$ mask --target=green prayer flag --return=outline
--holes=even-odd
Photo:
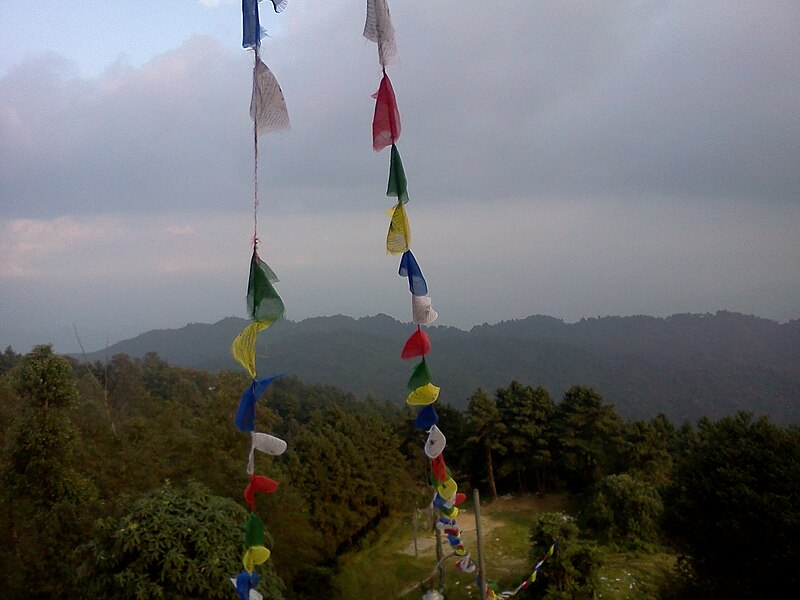
[[[390,171],[386,195],[390,197],[397,197],[401,203],[406,204],[409,200],[407,189],[407,181],[400,155],[396,145],[392,144],[391,149]]]
[[[411,392],[432,382],[431,374],[424,358],[418,365],[416,365],[407,383],[407,387]]]
[[[255,514],[251,512],[250,517],[245,526],[245,547],[264,546],[265,526],[262,520]]]
[[[250,316],[254,321],[271,323],[283,317],[285,308],[282,300],[274,288],[272,284],[278,281],[277,277],[267,264],[261,260],[255,249],[251,259],[247,299],[247,309]]]

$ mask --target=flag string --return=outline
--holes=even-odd
[[[242,558],[243,570],[230,579],[240,600],[262,600],[263,595],[256,589],[262,579],[255,568],[270,559],[271,551],[265,545],[265,525],[256,512],[256,499],[258,494],[271,494],[277,490],[280,483],[264,475],[256,474],[255,461],[256,451],[271,456],[280,456],[287,448],[286,442],[275,436],[256,430],[255,414],[257,402],[278,375],[261,378],[257,377],[256,344],[258,334],[283,317],[285,310],[284,303],[273,286],[279,279],[258,253],[259,239],[258,225],[259,207],[259,132],[279,131],[289,127],[288,114],[281,89],[272,73],[261,59],[260,48],[264,32],[259,19],[258,0],[242,0],[243,28],[242,46],[252,51],[254,60],[250,114],[253,121],[253,233],[246,302],[250,322],[234,340],[231,349],[233,356],[248,372],[251,382],[241,396],[234,420],[235,427],[250,435],[250,449],[246,466],[248,482],[242,495],[250,511],[244,529],[244,552]],[[286,6],[287,0],[271,0],[276,13]]]
[[[411,250],[411,230],[405,206],[409,201],[407,178],[397,143],[402,131],[402,126],[395,93],[386,67],[397,59],[396,39],[387,0],[367,0],[367,13],[363,34],[365,38],[376,43],[382,76],[378,90],[373,96],[375,105],[372,127],[373,137],[373,150],[378,152],[390,146],[390,163],[386,197],[396,198],[396,203],[388,212],[390,219],[386,240],[387,253],[401,256],[398,275],[407,278],[412,302],[412,321],[417,327],[406,342],[401,353],[401,359],[420,358],[407,383],[409,393],[406,399],[407,404],[418,407],[414,425],[427,434],[423,449],[431,464],[431,483],[433,490],[431,505],[438,518],[434,525],[445,534],[452,551],[450,556],[457,556],[456,568],[467,573],[476,572],[477,565],[465,548],[457,523],[458,505],[466,499],[466,495],[458,491],[458,486],[444,460],[446,437],[438,425],[440,419],[434,407],[441,389],[434,385],[426,358],[431,349],[431,341],[421,325],[430,325],[439,316],[431,305],[427,283],[417,260]]]

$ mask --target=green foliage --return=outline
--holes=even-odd
[[[405,461],[397,449],[397,441],[383,422],[370,416],[347,413],[336,406],[314,414],[295,438],[292,450],[296,467],[292,469],[293,479],[300,488],[314,492],[309,500],[314,523],[322,535],[326,556],[333,557],[341,549],[349,546],[369,527],[376,523],[392,509],[403,505],[413,484],[405,469]]]
[[[799,587],[800,576],[795,564],[800,548],[800,428],[781,429],[764,419],[754,420],[747,412],[715,422],[701,420],[697,437],[679,461],[670,487],[665,497],[665,524],[679,550],[686,554],[689,571],[686,580],[694,582],[701,596],[730,598],[781,597],[784,590]]]
[[[601,555],[596,545],[592,542],[581,539],[579,528],[572,518],[562,513],[543,513],[537,517],[530,533],[531,548],[529,557],[534,567],[540,560],[545,559],[534,582],[528,588],[532,597],[554,599],[592,598],[597,585],[597,570],[601,565]],[[557,539],[558,545],[552,556],[548,555],[549,549]]]
[[[594,389],[581,386],[573,386],[566,392],[556,411],[557,453],[560,472],[571,493],[585,493],[603,477],[612,472],[622,446],[622,421],[611,405],[604,404],[602,396]]]
[[[494,456],[505,453],[506,449],[502,442],[506,429],[505,424],[501,422],[501,415],[494,399],[490,398],[480,387],[470,398],[467,410],[467,432],[468,436],[465,441],[466,448],[473,458],[471,462],[473,476],[473,480],[485,480],[488,484],[493,498],[498,496],[495,479],[494,468]]]
[[[40,345],[33,348],[31,352],[25,356],[16,369],[15,385],[17,393],[28,402],[46,410],[50,407],[66,407],[73,403],[77,397],[77,392],[72,376],[72,368],[67,360],[53,354],[51,345]]]
[[[653,485],[627,473],[607,476],[599,483],[585,511],[583,522],[597,533],[600,538],[622,543],[631,549],[645,547],[658,541],[660,534],[658,524],[664,507],[660,495]]]
[[[0,572],[5,575],[4,595],[9,598],[36,597],[60,597],[71,594],[76,562],[72,550],[81,539],[90,521],[92,510],[96,508],[94,486],[76,470],[72,457],[80,436],[69,420],[69,408],[77,396],[70,365],[66,360],[53,354],[50,346],[36,346],[10,373],[21,397],[17,405],[18,414],[5,436],[8,442],[0,469],[0,511],[3,515],[3,525],[0,529]]]
[[[164,574],[163,565],[128,556],[112,568],[107,558],[112,550],[123,556],[121,531],[132,514],[152,513],[154,520],[181,520],[158,507],[156,491],[166,478],[176,483],[166,492],[213,500],[213,510],[236,538],[235,563],[241,555],[241,510],[235,515],[216,501],[241,507],[249,436],[233,428],[233,416],[249,379],[239,371],[214,374],[171,365],[152,353],[139,360],[116,354],[110,364],[78,369],[43,345],[24,358],[8,354],[9,371],[0,376],[0,487],[0,578],[7,582],[3,597],[78,597],[92,589],[95,597],[111,597],[134,589],[154,598],[160,585],[178,585]],[[686,423],[677,430],[663,414],[648,421],[625,423],[594,389],[574,385],[556,407],[546,390],[513,381],[491,397],[477,389],[464,413],[440,402],[437,407],[447,439],[447,461],[464,492],[468,481],[478,484],[496,477],[498,494],[528,487],[546,492],[566,483],[575,501],[593,498],[584,511],[588,523],[603,541],[648,548],[655,539],[658,493],[671,484],[669,528],[687,559],[688,579],[716,581],[710,573],[716,556],[725,556],[712,540],[716,534],[730,549],[739,537],[750,542],[738,571],[758,571],[762,578],[780,579],[769,567],[797,553],[797,489],[797,432],[759,423],[701,422],[699,433]],[[370,398],[365,402],[330,386],[304,384],[293,377],[277,379],[257,405],[257,427],[286,439],[290,448],[281,458],[256,454],[256,472],[280,481],[278,493],[258,497],[257,511],[272,536],[270,565],[296,598],[340,595],[333,586],[343,553],[374,541],[386,519],[429,502],[429,464],[422,451],[425,434],[413,426],[414,411]],[[527,593],[566,597],[586,597],[596,590],[596,549],[578,536],[575,524],[561,518],[544,529],[531,557],[538,560],[557,530],[562,547],[556,559],[545,561],[555,570]],[[168,565],[195,560],[177,532]],[[168,591],[165,597],[204,597],[195,567],[186,568],[194,592]],[[72,549],[83,544],[83,589],[75,586],[74,574],[79,563]],[[140,552],[149,557],[160,528],[137,540]],[[528,566],[503,560],[510,583]],[[47,554],[49,577],[36,576],[41,564],[27,558]],[[770,538],[763,557],[756,548],[758,536]],[[396,576],[391,594],[405,590],[403,576]],[[102,517],[93,541],[90,521]],[[221,589],[230,597],[233,589],[223,576]],[[203,484],[198,487],[182,488],[191,479]],[[408,573],[425,571],[408,562]],[[378,583],[370,582],[369,591],[382,589]],[[528,531],[530,517],[518,525]],[[515,548],[519,561],[526,551]]]
[[[516,480],[517,486],[520,491],[527,489],[527,475],[529,470],[535,472],[537,491],[544,492],[546,474],[552,463],[551,447],[553,439],[550,424],[556,409],[555,405],[547,390],[541,387],[533,388],[512,380],[508,387],[497,389],[495,396],[501,419],[507,430],[503,440],[506,451],[501,471]]]
[[[650,421],[638,421],[624,424],[624,439],[620,459],[618,466],[635,475],[642,480],[648,481],[657,486],[662,486],[670,481],[677,446],[679,442],[679,432],[662,412]]]
[[[9,345],[1,355],[0,353],[0,377],[3,375],[16,365],[20,360],[20,355],[14,352],[14,351]]]
[[[135,501],[122,518],[105,518],[96,523],[94,539],[80,550],[85,557],[80,572],[80,580],[88,597],[116,599],[187,599],[191,598],[228,599],[234,594],[230,579],[243,569],[240,560],[244,551],[242,527],[247,517],[245,509],[233,501],[211,495],[202,485],[191,483],[185,487],[174,486],[168,483]],[[283,583],[267,562],[259,589],[269,599],[278,600],[283,598]]]

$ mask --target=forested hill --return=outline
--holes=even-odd
[[[642,316],[592,318],[569,324],[551,317],[539,316],[474,327],[470,331],[434,326],[428,329],[433,348],[428,360],[436,384],[442,387],[442,400],[462,408],[478,386],[490,392],[512,380],[546,388],[557,398],[573,383],[595,387],[626,418],[648,418],[661,411],[677,422],[708,416],[714,419],[741,410],[768,415],[778,424],[800,423],[800,319],[783,324],[765,319],[728,312],[699,315],[680,314],[665,318]],[[259,338],[259,373],[292,373],[304,381],[333,385],[356,394],[403,402],[406,384],[415,361],[401,362],[400,350],[415,326],[381,315],[356,319],[338,316],[279,322]],[[230,355],[230,343],[246,324],[244,319],[228,318],[213,324],[190,324],[180,329],[152,331],[87,356],[92,362],[123,353],[136,358],[153,351],[172,364],[205,369],[238,368]]]

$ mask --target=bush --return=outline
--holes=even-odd
[[[244,550],[243,527],[247,514],[243,507],[230,500],[210,495],[201,485],[192,482],[185,488],[174,487],[168,482],[160,488],[143,496],[132,504],[127,514],[118,519],[109,518],[98,521],[94,540],[82,548],[85,559],[79,574],[89,597],[151,599],[159,598],[176,599],[188,598],[229,599],[235,594],[229,579],[243,569],[240,560]],[[284,583],[275,575],[269,562],[258,590],[267,598],[275,600],[283,598]]]
[[[638,549],[658,541],[660,537],[658,522],[663,511],[663,505],[660,495],[654,486],[632,475],[623,473],[618,475],[609,475],[600,482],[592,498],[584,511],[583,522],[597,534],[606,538],[610,541],[623,542],[633,549]]]
[[[580,539],[579,528],[572,518],[562,513],[542,513],[531,529],[531,546],[530,557],[534,566],[546,555],[557,539],[557,548],[553,554],[545,559],[534,582],[528,588],[530,597],[554,599],[561,598],[593,597],[597,582],[596,573],[601,564],[600,554],[595,543]]]

